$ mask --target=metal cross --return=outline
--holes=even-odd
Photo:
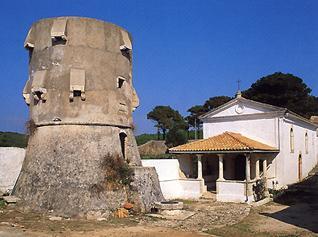
[[[241,80],[238,79],[237,81],[238,87],[238,91],[240,91],[240,86]]]

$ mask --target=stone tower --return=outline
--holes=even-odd
[[[132,111],[140,104],[132,82],[132,44],[130,34],[125,30],[115,25],[94,19],[78,17],[59,17],[40,20],[33,24],[27,36],[24,46],[29,52],[29,78],[26,83],[23,93],[24,98],[30,109],[30,121],[31,133],[22,170],[14,190],[15,195],[20,196],[32,209],[47,210],[53,210],[58,213],[72,215],[98,210],[113,210],[120,206],[127,201],[133,202],[142,211],[147,211],[155,201],[162,201],[162,196],[157,175],[154,169],[141,167],[141,162],[133,132]],[[135,170],[134,181],[131,186],[120,189],[108,190],[103,190],[101,183],[105,182],[105,172],[103,165],[105,157],[119,157]],[[93,187],[99,187],[97,194]]]

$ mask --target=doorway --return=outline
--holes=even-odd
[[[125,160],[126,156],[126,140],[127,136],[126,133],[122,132],[119,134],[120,143],[121,147],[122,156]]]
[[[246,159],[244,155],[238,155],[237,157],[236,155],[235,162],[235,171],[234,180],[238,180],[242,181],[245,180],[245,173],[246,163]]]

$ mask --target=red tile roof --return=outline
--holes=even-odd
[[[278,149],[260,142],[253,140],[238,133],[229,132],[225,132],[225,133],[205,139],[199,140],[185,144],[174,147],[169,149],[169,153],[193,153],[198,152],[202,153],[206,152],[209,153],[214,152],[239,151],[260,151],[267,152],[265,151],[273,152],[277,152]]]

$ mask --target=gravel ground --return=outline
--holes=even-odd
[[[249,214],[250,210],[250,206],[245,204],[229,203],[225,203],[217,202],[210,200],[202,200],[197,202],[193,202],[190,204],[186,204],[184,209],[195,212],[196,214],[185,220],[172,220],[156,219],[154,222],[154,219],[149,217],[144,217],[139,221],[139,225],[153,226],[158,227],[165,227],[172,228],[184,231],[206,231],[211,228],[221,227],[227,225],[232,225],[237,223],[244,219]]]

